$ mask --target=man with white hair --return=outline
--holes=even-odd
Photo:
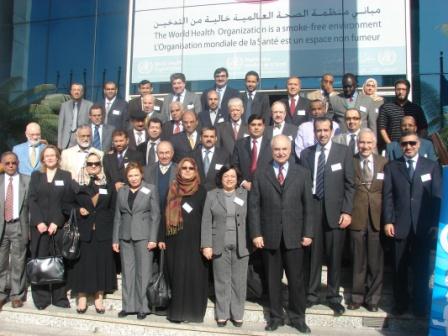
[[[41,130],[40,125],[34,122],[30,122],[26,127],[25,133],[27,140],[26,142],[13,146],[13,151],[17,156],[20,163],[18,169],[19,173],[25,175],[30,176],[33,171],[40,169],[40,159],[39,161],[40,154],[45,146],[45,145],[41,139]]]

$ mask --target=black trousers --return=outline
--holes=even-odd
[[[265,249],[262,250],[263,261],[266,275],[268,290],[270,313],[270,320],[283,320],[282,295],[282,286],[283,270],[285,270],[288,283],[289,300],[288,309],[289,318],[291,322],[305,321],[306,297],[305,288],[303,278],[303,248],[290,249],[286,249],[282,238],[281,243],[279,248],[275,250]]]

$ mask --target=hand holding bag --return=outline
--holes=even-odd
[[[77,223],[76,209],[72,209],[69,220],[64,224],[63,230],[62,251],[62,255],[65,259],[70,260],[75,260],[79,258],[80,254],[80,236]]]
[[[161,249],[160,254],[160,264],[159,271],[157,275],[153,277],[148,286],[147,290],[147,294],[149,307],[152,311],[156,308],[164,308],[168,307],[171,297],[171,290],[167,281],[164,274],[164,255],[165,251]]]

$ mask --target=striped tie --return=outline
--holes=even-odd
[[[318,158],[317,172],[316,177],[316,186],[315,195],[316,195],[318,199],[322,199],[324,195],[324,181],[325,161],[325,149],[326,148],[322,147],[321,152]]]

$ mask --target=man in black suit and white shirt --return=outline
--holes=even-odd
[[[144,158],[144,165],[150,165],[158,161],[157,152],[157,147],[161,141],[162,127],[162,121],[156,118],[151,118],[148,122],[147,130],[148,136],[148,140],[141,144],[137,147],[137,151],[141,152]]]
[[[287,111],[286,122],[298,126],[309,119],[309,114],[310,104],[308,99],[300,96],[301,85],[301,81],[299,77],[295,76],[290,76],[287,81],[287,90],[288,98],[283,100],[287,107]]]
[[[313,232],[311,181],[310,173],[304,168],[290,161],[292,145],[288,137],[281,135],[276,135],[271,142],[273,161],[259,169],[255,173],[249,199],[248,214],[250,236],[255,247],[261,250],[268,286],[270,318],[265,330],[273,331],[283,324],[282,289],[283,272],[285,271],[288,282],[289,295],[288,314],[292,326],[302,333],[311,333],[305,322],[306,297],[305,286],[303,278],[303,264],[304,252],[303,248],[312,244]]]
[[[117,129],[127,129],[129,121],[128,110],[128,104],[125,100],[121,99],[117,96],[118,90],[116,83],[112,81],[108,81],[104,83],[103,88],[104,99],[98,104],[104,108],[105,112],[104,120],[104,124],[110,125]]]
[[[139,83],[138,90],[139,96],[129,101],[129,114],[143,111],[143,109],[142,98],[144,94],[152,94],[153,89],[152,87],[152,83],[148,80],[143,80]],[[154,105],[153,109],[157,112],[161,112],[162,108],[163,102],[158,99],[154,99]]]
[[[197,116],[193,111],[187,111],[183,113],[182,119],[182,123],[185,130],[173,136],[170,140],[174,148],[174,162],[178,163],[183,157],[191,156],[193,151],[199,146],[200,141],[199,124]]]
[[[133,150],[136,150],[139,145],[147,141],[148,136],[145,125],[146,118],[146,114],[142,111],[137,111],[130,114],[131,124],[132,128],[127,131],[129,142],[128,147]]]
[[[115,129],[114,126],[103,123],[105,113],[104,108],[100,105],[94,104],[90,109],[89,114],[89,118],[92,131],[92,147],[107,153],[111,149],[112,143],[112,134]]]
[[[287,116],[286,106],[283,101],[277,101],[272,104],[271,109],[271,118],[273,122],[273,126],[267,126],[265,130],[265,134],[270,138],[272,138],[277,135],[281,134],[286,135],[292,142],[296,138],[298,129],[298,127],[292,124],[285,123],[286,114]]]
[[[342,255],[344,244],[345,230],[351,223],[351,216],[354,191],[354,178],[353,155],[346,146],[331,141],[332,121],[326,117],[314,119],[314,131],[317,144],[302,150],[300,160],[301,164],[311,172],[313,185],[314,227],[314,240],[309,252],[310,266],[307,303],[309,307],[318,303],[321,280],[321,272],[324,250],[327,258],[327,299],[329,306],[334,312],[335,316],[340,316],[346,311],[340,303],[342,299],[339,293]]]
[[[257,92],[257,88],[259,83],[259,76],[257,72],[253,71],[248,71],[245,76],[245,84],[246,90],[240,94],[241,100],[242,98],[245,114],[244,112],[243,119],[246,124],[250,115],[255,114],[263,116],[265,121],[265,125],[269,125],[271,116],[269,98],[265,93]]]
[[[228,120],[228,118],[223,113],[221,108],[219,108],[219,96],[217,92],[213,90],[207,91],[207,109],[203,109],[203,111],[199,113],[199,120],[201,124],[201,127],[213,127]]]
[[[177,101],[174,101],[169,104],[170,116],[170,120],[166,121],[162,127],[162,140],[166,140],[171,141],[171,139],[174,135],[179,133],[184,130],[182,122],[182,116],[185,111],[183,106],[181,102]]]

